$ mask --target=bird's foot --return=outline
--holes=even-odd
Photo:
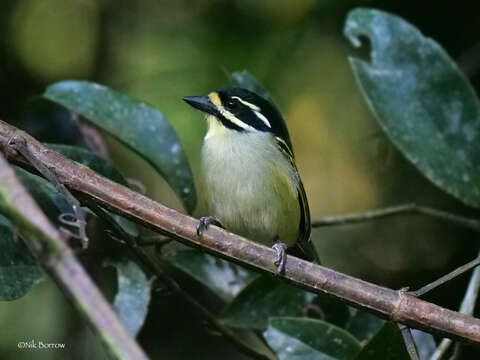
[[[272,247],[276,254],[276,259],[274,263],[277,267],[277,274],[281,274],[284,273],[285,269],[286,261],[286,247],[285,243],[281,242],[282,241],[277,240]]]
[[[199,223],[196,230],[198,236],[202,236],[203,232],[208,229],[209,225],[214,225],[223,228],[223,227],[219,220],[212,216],[204,216],[199,219]]]

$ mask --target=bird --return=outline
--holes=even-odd
[[[211,225],[216,225],[256,242],[272,247],[276,254],[275,263],[277,274],[284,273],[286,264],[286,250],[296,246],[311,260],[313,247],[309,241],[311,230],[310,213],[305,190],[296,165],[291,141],[286,124],[277,108],[270,101],[254,92],[240,87],[228,87],[212,91],[206,96],[187,96],[182,99],[194,108],[204,113],[207,124],[207,129],[200,154],[201,178],[208,216],[201,217],[197,230],[199,237]]]

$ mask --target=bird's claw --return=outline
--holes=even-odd
[[[274,263],[277,267],[277,274],[281,274],[284,273],[285,269],[286,261],[286,244],[280,241],[276,241],[272,247],[276,254],[276,259]]]
[[[198,236],[202,236],[203,232],[208,229],[209,225],[214,225],[223,228],[223,227],[219,220],[212,216],[204,216],[199,219],[199,223],[196,230]]]

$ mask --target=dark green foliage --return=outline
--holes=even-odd
[[[345,328],[360,341],[365,342],[369,340],[378,330],[383,324],[385,321],[367,312],[355,309],[352,309],[352,314]]]
[[[24,295],[37,283],[43,278],[44,274],[41,268],[33,257],[21,238],[19,238],[14,229],[2,216],[0,226],[0,300],[14,300]]]
[[[384,324],[364,347],[355,359],[358,360],[384,359],[393,360],[409,360],[410,357],[404,345],[400,331],[397,325],[390,322]]]
[[[226,324],[233,327],[246,328],[265,329],[268,324],[268,319],[273,316],[300,316],[304,310],[304,306],[309,303],[314,299],[315,295],[287,284],[270,276],[261,276],[250,283],[233,301],[226,309],[221,316],[222,321]]]
[[[62,213],[72,213],[72,208],[61,194],[56,190],[54,186],[42,177],[32,174],[20,168],[15,168],[15,172],[19,179],[26,188],[28,188],[30,193],[37,203],[52,222],[57,223],[58,221],[58,216]]]
[[[173,265],[191,276],[209,288],[224,301],[229,302],[248,284],[259,275],[240,266],[231,263],[222,259],[206,254],[194,249],[181,250],[171,251],[165,255],[166,259]]]
[[[360,345],[356,339],[345,330],[323,321],[303,318],[285,317],[274,317],[269,320],[268,328],[264,334],[265,338],[269,344],[274,350],[280,360],[333,360],[331,359],[346,360],[353,359],[360,350]]]

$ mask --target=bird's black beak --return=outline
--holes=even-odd
[[[212,103],[208,97],[204,96],[187,96],[182,98],[184,99],[183,100],[193,107],[201,111],[212,115],[216,115],[217,114],[217,110],[213,103]]]

